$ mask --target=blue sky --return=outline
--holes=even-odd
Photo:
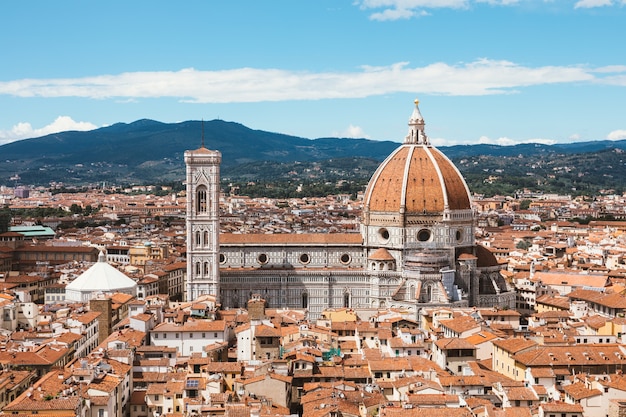
[[[626,138],[626,0],[535,1],[531,0],[402,0],[140,1],[76,1],[22,0],[3,2],[0,17],[0,144],[66,130],[88,130],[116,123],[148,118],[164,122],[219,119],[241,123],[251,128],[312,138],[334,136],[403,141],[415,98],[419,98],[428,136],[435,145],[490,143],[505,145],[526,142],[550,143]]]

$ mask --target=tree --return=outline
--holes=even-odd
[[[520,210],[528,210],[530,206],[531,200],[525,199],[520,202]]]
[[[12,218],[10,209],[6,206],[0,210],[0,233],[4,233],[9,231],[9,227]]]

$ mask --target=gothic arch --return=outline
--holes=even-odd
[[[197,187],[196,192],[196,212],[199,213],[206,213],[207,211],[208,202],[207,197],[208,196],[207,191],[207,187],[203,185],[201,185]]]
[[[351,306],[351,294],[349,289],[347,287],[345,290],[344,288],[343,299],[343,307],[346,308],[350,308]]]

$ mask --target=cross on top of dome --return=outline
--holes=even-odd
[[[411,116],[409,120],[409,130],[408,134],[405,139],[404,144],[414,144],[429,145],[429,141],[424,129],[425,123],[418,106],[419,100],[414,100],[415,107]]]

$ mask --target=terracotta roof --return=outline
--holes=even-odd
[[[440,320],[440,325],[445,327],[453,331],[458,333],[462,333],[466,331],[481,327],[472,316],[460,316],[452,319]]]
[[[422,407],[424,408],[415,407],[410,409],[398,406],[399,407],[387,407],[381,408],[379,415],[382,417],[473,417],[472,411],[467,408],[453,408],[444,406],[438,407]]]
[[[562,402],[552,402],[548,403],[544,403],[540,405],[543,409],[544,413],[548,412],[557,413],[557,412],[562,413],[583,413],[584,411],[583,407],[579,404],[570,404]]]
[[[475,346],[486,342],[490,342],[494,340],[500,338],[494,334],[490,332],[486,331],[483,330],[470,336],[464,339]]]
[[[535,272],[534,280],[541,281],[543,284],[557,286],[564,285],[578,287],[594,287],[603,288],[609,284],[609,280],[607,275],[576,274],[572,273],[552,272]]]
[[[258,337],[281,337],[281,334],[280,329],[275,328],[265,325],[262,324],[255,327],[255,336]]]
[[[571,292],[567,295],[570,299],[587,301],[611,308],[620,309],[626,309],[626,297],[620,294],[614,293],[609,293],[609,294],[591,290],[578,289]]]
[[[466,210],[471,209],[470,199],[464,179],[450,160],[435,147],[418,144],[409,144],[405,143],[392,152],[389,156],[377,169],[369,183],[364,198],[364,208],[372,212],[380,212],[395,213],[405,209],[406,214],[416,213],[420,214],[427,213],[431,214],[443,212],[446,207],[452,210]]]
[[[570,396],[576,401],[595,396],[601,396],[602,392],[597,389],[591,389],[587,388],[585,382],[578,382],[567,385],[563,385],[563,391]]]
[[[475,350],[476,346],[469,342],[465,339],[461,338],[443,338],[445,339],[440,339],[435,342],[436,346],[442,350],[457,349]]]
[[[371,254],[368,258],[368,259],[372,260],[385,261],[392,261],[396,259],[389,253],[389,251],[385,248],[379,248]]]
[[[583,366],[619,365],[626,364],[626,356],[623,355],[619,345],[613,344],[605,344],[601,345],[544,346],[537,346],[534,348],[517,353],[514,357],[516,361],[526,366],[555,366],[566,367],[570,365]]]
[[[515,400],[524,401],[537,401],[538,397],[532,389],[525,387],[513,387],[506,390],[506,394],[508,399],[512,401],[517,401]]]
[[[511,339],[494,340],[492,344],[510,353],[514,354],[536,346],[537,344],[536,342],[522,338],[509,338]]]

